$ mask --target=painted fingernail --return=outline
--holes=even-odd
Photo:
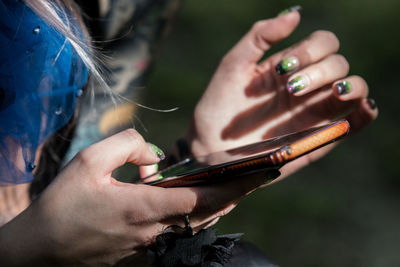
[[[352,90],[352,86],[350,82],[346,81],[342,81],[336,84],[335,85],[336,90],[339,95],[344,95],[350,93]]]
[[[300,75],[293,78],[288,82],[286,86],[289,93],[292,94],[293,94],[302,90],[308,86],[309,84],[309,83],[308,79],[304,76]]]
[[[280,61],[275,67],[277,73],[281,75],[285,74],[289,72],[295,71],[298,67],[299,65],[299,61],[297,57],[291,56],[292,57],[285,58]]]
[[[302,7],[300,5],[297,5],[290,7],[284,10],[279,13],[278,12],[278,16],[286,15],[287,14],[294,11],[301,11]]]
[[[268,171],[266,175],[266,178],[264,184],[268,184],[270,183],[281,175],[281,172],[279,170],[275,169],[274,170]]]
[[[151,151],[161,160],[165,159],[165,155],[163,151],[160,148],[153,144],[149,143],[148,142]]]
[[[368,104],[371,109],[374,110],[377,108],[377,105],[375,100],[371,98],[368,98],[367,101]]]

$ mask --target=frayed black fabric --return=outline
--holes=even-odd
[[[181,266],[204,267],[221,267],[228,263],[232,255],[232,249],[243,234],[240,233],[224,235],[217,235],[215,229],[204,229],[193,235],[190,227],[182,228],[178,226],[169,226],[164,233],[157,236],[155,245],[151,246],[147,251],[148,258],[154,266],[163,267]]]

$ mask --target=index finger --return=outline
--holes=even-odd
[[[104,175],[110,174],[113,170],[127,162],[128,162],[138,165],[148,165],[158,163],[163,156],[163,152],[152,144],[146,143],[142,136],[138,132],[133,129],[128,129],[105,139],[82,150],[77,155],[71,162],[71,164],[83,164],[86,168],[101,174]]]

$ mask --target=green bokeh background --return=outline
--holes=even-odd
[[[399,85],[399,21],[400,0],[341,0],[333,1],[311,0],[298,2],[257,0],[238,1],[230,0],[186,0],[168,38],[164,43],[149,83],[140,102],[155,108],[180,107],[178,111],[171,113],[162,113],[140,110],[137,115],[145,124],[147,132],[137,124],[138,130],[149,140],[167,149],[187,127],[196,101],[201,95],[221,58],[251,26],[255,21],[273,16],[283,9],[296,4],[303,5],[302,22],[290,37],[272,49],[271,53],[299,41],[317,29],[322,29],[334,31],[341,42],[340,53],[346,57],[351,65],[351,73],[364,77],[369,83],[371,96],[376,100],[380,111],[378,120],[362,132],[350,138],[324,158],[274,186],[255,192],[244,200],[232,213],[220,220],[216,227],[221,233],[245,232],[244,238],[256,244],[268,254],[272,260],[282,266],[400,266],[400,164]]]

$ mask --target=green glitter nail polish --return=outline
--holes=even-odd
[[[295,5],[297,6],[293,6],[282,11],[277,15],[280,16],[285,15],[287,14],[294,11],[299,11],[303,8],[299,5]]]
[[[350,93],[352,91],[352,87],[351,83],[346,81],[343,81],[336,84],[335,85],[336,90],[339,95],[344,95]]]
[[[290,94],[293,94],[302,90],[308,86],[308,79],[307,79],[303,76],[296,76],[287,83],[286,87]]]
[[[150,148],[153,153],[161,160],[165,159],[165,155],[163,151],[155,145],[150,143],[149,144]]]
[[[280,61],[276,66],[275,68],[277,73],[282,75],[283,74],[287,74],[285,73],[291,72],[297,69],[299,65],[299,61],[297,57],[292,56],[292,57],[285,58]]]
[[[155,171],[156,173],[159,169],[159,165],[157,162],[156,164],[154,164]]]

